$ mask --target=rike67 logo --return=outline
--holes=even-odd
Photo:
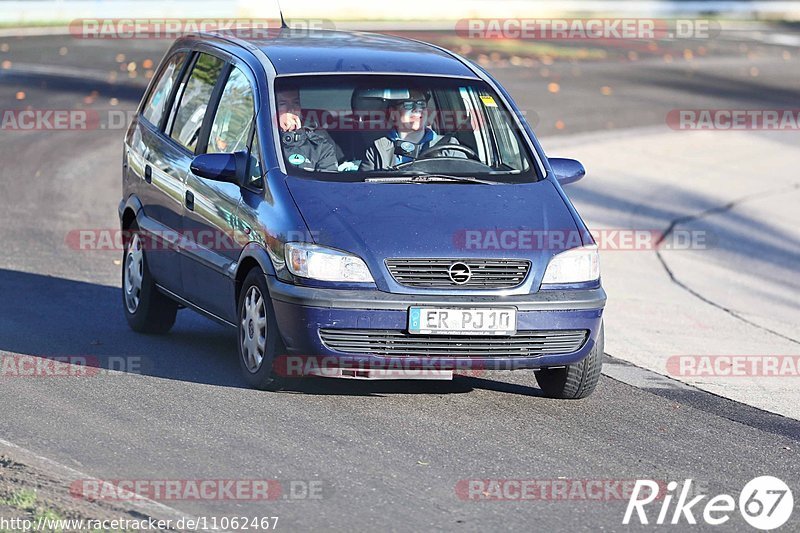
[[[652,480],[637,480],[630,498],[622,523],[628,525],[635,514],[641,524],[650,524],[653,519],[652,510],[649,517],[646,508],[650,504],[657,501],[661,504],[654,522],[658,525],[697,524],[700,517],[706,524],[714,526],[725,524],[737,508],[737,503],[733,496],[726,494],[719,494],[702,503],[709,496],[702,494],[696,495],[692,494],[692,479],[686,479],[682,485],[674,481],[667,483],[665,494],[658,494],[664,485]],[[762,476],[749,481],[740,492],[738,499],[738,509],[744,520],[753,527],[760,530],[773,530],[785,524],[791,516],[794,505],[793,495],[788,485],[778,478],[770,476]]]

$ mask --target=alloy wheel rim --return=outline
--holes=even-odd
[[[241,313],[240,341],[242,350],[242,357],[249,371],[253,373],[258,371],[263,361],[266,348],[266,305],[262,294],[258,287],[252,285],[246,294]]]
[[[124,287],[126,307],[131,314],[136,312],[140,304],[143,275],[143,252],[140,238],[138,234],[134,234],[131,239],[125,261]]]

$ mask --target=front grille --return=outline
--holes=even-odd
[[[334,351],[357,354],[389,355],[470,357],[475,356],[530,356],[573,353],[582,347],[587,337],[587,330],[519,331],[512,336],[496,337],[471,335],[467,336],[437,335],[413,335],[397,330],[320,329],[320,336],[325,346]]]
[[[526,260],[489,259],[386,259],[386,266],[393,277],[399,284],[411,287],[432,288],[495,289],[516,287],[523,282],[530,268],[530,262]],[[448,268],[457,263],[463,263],[468,266],[472,274],[470,279],[466,283],[458,284],[451,279]]]

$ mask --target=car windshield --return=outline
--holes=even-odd
[[[316,179],[344,181],[401,181],[405,179],[455,182],[470,179],[487,182],[516,183],[538,180],[529,149],[510,112],[489,85],[480,80],[415,76],[350,75],[278,77],[275,84],[275,99],[278,134],[288,174]]]

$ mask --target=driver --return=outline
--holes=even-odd
[[[431,97],[430,93],[415,89],[409,89],[407,98],[391,101],[388,108],[393,127],[387,135],[377,139],[367,149],[359,168],[360,171],[367,171],[389,169],[398,165],[416,160],[420,154],[437,145],[460,144],[455,137],[448,135],[440,135],[427,125],[429,115],[428,106]],[[434,155],[438,157],[467,158],[463,152],[452,150],[443,150]]]

